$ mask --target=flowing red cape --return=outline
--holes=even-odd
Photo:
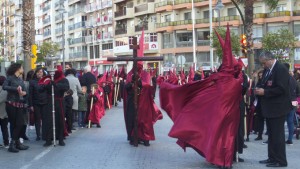
[[[169,136],[178,139],[178,144],[184,149],[187,147],[191,147],[201,155],[206,158],[207,161],[216,165],[230,167],[233,161],[235,138],[236,138],[240,117],[239,106],[241,98],[242,82],[242,74],[236,61],[233,57],[231,51],[229,28],[228,28],[226,36],[226,44],[219,36],[221,45],[223,48],[223,60],[220,72],[213,74],[205,80],[188,83],[182,86],[174,85],[165,82],[160,85],[160,98],[161,106],[168,114],[173,121],[174,124],[169,133]]]
[[[97,96],[98,101],[93,104],[92,108],[88,117],[89,120],[91,120],[91,122],[97,124],[99,123],[101,118],[105,115],[104,102],[104,92],[102,88],[103,87],[99,87],[95,93],[96,98]],[[102,93],[102,96],[100,96],[100,93]]]

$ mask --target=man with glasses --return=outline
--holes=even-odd
[[[287,167],[285,140],[284,125],[286,116],[291,110],[292,106],[290,101],[289,82],[289,74],[287,68],[277,60],[271,52],[264,52],[260,55],[259,59],[261,63],[265,68],[262,79],[261,84],[259,84],[255,90],[255,94],[261,97],[261,101],[260,103],[262,114],[266,119],[267,127],[269,132],[268,139],[268,159],[266,160],[258,161],[262,164],[266,164],[267,167]]]

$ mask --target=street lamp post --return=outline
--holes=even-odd
[[[14,60],[16,63],[17,59],[17,50],[19,47],[23,47],[21,46],[16,46],[18,45],[17,40],[18,39],[17,32],[18,31],[14,30],[15,42],[15,54],[14,52],[15,57]],[[16,18],[15,17],[14,24],[16,26],[15,29],[19,27],[17,25],[16,27],[17,21],[21,22],[22,23],[21,21],[23,20],[21,19],[16,20],[18,19]],[[15,14],[12,16],[21,18],[24,16],[21,15]],[[25,59],[24,60],[25,62]]]
[[[218,10],[218,20],[219,24],[218,22],[218,27],[220,27],[220,12],[222,8],[223,10],[224,6],[225,5],[223,5],[221,0],[218,0],[217,5],[215,7],[216,10]]]
[[[62,4],[60,4],[59,8],[56,10],[61,13],[62,25],[62,35],[63,33],[62,38],[62,51],[63,67],[63,71],[65,71],[65,31],[64,33],[65,28],[64,13],[68,13],[67,12],[64,8],[64,5]]]
[[[213,71],[213,41],[212,36],[213,32],[212,25],[212,0],[209,0],[209,15],[210,31],[210,62],[211,68]]]

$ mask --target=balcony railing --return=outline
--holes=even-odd
[[[293,12],[293,16],[300,16],[300,10],[296,10],[294,11]]]
[[[85,42],[87,43],[91,43],[96,41],[96,36],[90,36],[92,35],[88,36],[85,36]]]
[[[265,13],[257,13],[253,15],[253,19],[260,18],[266,18],[267,16],[267,14]]]
[[[87,55],[87,51],[79,51],[71,53],[70,54],[70,58],[69,56],[70,59],[75,58],[80,58],[88,56]]]
[[[69,25],[68,30],[70,31],[80,28],[84,28],[85,26],[85,22],[79,22],[71,25]]]
[[[59,28],[55,29],[55,34],[59,34],[62,33],[62,28]]]
[[[139,25],[135,26],[135,32],[138,32],[143,30],[144,27],[144,30],[148,30],[148,24],[144,24],[146,25],[141,25],[143,26]]]
[[[134,8],[134,12],[136,13],[143,12],[148,10],[148,4],[145,4],[137,6]]]
[[[102,2],[102,9],[110,7],[112,7],[112,1],[106,1]]]
[[[155,6],[156,8],[159,7],[170,5],[173,5],[173,2],[171,1],[161,1],[163,2],[156,3]]]
[[[209,18],[205,18],[201,19],[196,19],[196,24],[207,23],[209,23]],[[212,18],[213,23],[214,22],[217,22],[218,20],[218,18]]]
[[[97,37],[98,40],[105,40],[103,41],[107,40],[111,40],[113,37],[113,33],[111,32],[103,32],[102,37],[101,34],[98,34]]]
[[[45,19],[44,18],[43,23],[44,25],[50,23],[50,17]]]
[[[72,11],[68,12],[68,16],[70,17],[79,13],[83,11],[82,10],[81,8],[78,8],[74,9]]]
[[[63,18],[62,19],[63,15],[64,14],[59,14],[55,16],[55,21],[62,20]]]
[[[210,44],[210,40],[197,40],[197,45],[200,46],[209,46]]]
[[[55,7],[56,9],[59,5],[64,3],[64,0],[60,0],[55,3]]]
[[[47,31],[43,33],[44,38],[51,35],[51,31]]]
[[[179,4],[190,3],[193,1],[191,0],[175,0],[174,4],[177,5]]]
[[[85,43],[85,37],[81,37],[77,38],[71,38],[69,41],[69,45],[80,44],[81,43]]]
[[[45,12],[49,10],[51,6],[52,5],[48,5],[44,7],[42,11]]]
[[[127,28],[123,29],[116,29],[115,31],[115,35],[126,34],[127,34]]]
[[[287,16],[291,16],[291,11],[278,11],[280,12],[276,12],[268,13],[267,16],[269,18],[274,17]]]
[[[126,14],[126,10],[121,10],[116,12],[115,13],[115,17],[119,17],[127,15]]]

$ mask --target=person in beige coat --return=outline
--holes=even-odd
[[[5,108],[5,104],[7,95],[7,91],[6,91],[2,89],[2,85],[4,82],[6,78],[4,76],[0,76],[0,123],[3,140],[3,143],[5,148],[8,148],[9,144],[9,140],[8,127],[8,118],[7,113]],[[2,146],[0,143],[0,147]]]
[[[74,116],[77,112],[78,110],[78,93],[82,91],[82,89],[79,80],[76,76],[76,70],[74,69],[69,69],[65,71],[66,78],[69,82],[70,89],[73,91],[73,95],[72,96],[73,100],[72,111],[70,111],[66,112],[68,128],[67,128],[69,133],[71,133],[72,128],[74,130],[73,126],[73,122]]]

